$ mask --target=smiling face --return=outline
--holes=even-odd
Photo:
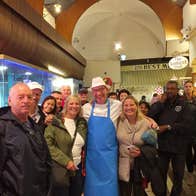
[[[96,103],[101,104],[105,104],[107,99],[107,95],[108,91],[106,87],[104,86],[99,86],[92,88],[92,92],[95,99]]]
[[[137,116],[138,108],[137,104],[134,99],[133,99],[130,97],[127,98],[126,97],[123,103],[123,109],[124,115],[128,118],[136,118]]]
[[[65,105],[65,117],[69,118],[74,119],[78,116],[80,112],[81,106],[80,100],[78,96],[72,96],[68,97],[68,98]]]
[[[10,93],[8,98],[8,102],[12,112],[18,119],[22,121],[26,121],[29,113],[30,112],[30,108],[32,103],[32,92],[27,85],[23,83],[20,83],[15,85],[11,88]]]
[[[43,105],[43,112],[47,114],[49,114],[53,112],[55,107],[55,100],[53,99],[49,99],[45,101]]]

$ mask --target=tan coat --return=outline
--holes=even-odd
[[[141,136],[148,128],[149,130],[149,123],[147,120],[147,119],[138,120],[135,125],[130,125],[127,119],[123,120],[120,120],[118,125],[117,132],[117,136],[119,144],[119,179],[124,181],[128,182],[130,177],[130,171],[133,167],[133,164],[134,158],[130,156],[128,148],[132,143],[138,147],[142,146],[144,144],[142,140],[141,141]]]

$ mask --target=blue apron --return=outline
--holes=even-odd
[[[88,121],[88,137],[87,144],[86,165],[85,191],[84,194],[86,196],[118,196],[117,163],[117,145],[116,130],[114,125],[110,117],[110,103],[107,99],[108,110],[107,117],[94,116],[93,114],[95,105],[95,102],[93,103],[90,117]]]

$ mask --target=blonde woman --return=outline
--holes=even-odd
[[[81,109],[81,105],[79,97],[74,95],[72,95],[67,98],[64,106],[63,115],[63,120],[61,121],[56,120],[50,125],[46,128],[45,132],[45,136],[51,155],[52,159],[54,162],[53,168],[54,180],[51,196],[80,196],[82,192],[83,188],[83,179],[81,171],[81,154],[82,148],[85,144],[86,135],[87,129],[87,124],[84,118],[80,117]],[[62,168],[64,172],[60,172],[60,171],[56,169],[58,165]],[[70,176],[70,173],[75,174]],[[59,183],[59,178],[61,180]]]
[[[140,148],[144,143],[141,137],[144,132],[149,129],[150,125],[149,122],[140,111],[138,101],[132,96],[128,96],[123,100],[122,105],[122,114],[119,120],[117,131],[117,136],[119,144],[119,178],[120,192],[120,196],[131,196],[133,191],[134,195],[146,195],[145,191],[142,188],[142,181],[136,182],[133,176],[133,168],[134,158],[140,156],[141,152],[140,153]]]

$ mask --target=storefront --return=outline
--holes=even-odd
[[[41,103],[44,98],[45,97],[49,95],[50,95],[51,91],[55,90],[59,90],[59,88],[63,85],[70,85],[73,93],[77,92],[79,85],[81,85],[81,81],[73,79],[74,78],[66,78],[66,79],[56,74],[55,74],[43,69],[43,70],[35,66],[4,55],[0,55],[0,107],[8,105],[7,104],[8,96],[10,87],[14,85],[14,84],[18,82],[22,82],[27,83],[32,81],[36,81],[42,85],[44,86],[44,91],[41,98],[40,103]]]
[[[191,75],[191,71],[192,71],[190,67],[186,67],[182,69],[176,70],[170,68],[168,63],[171,58],[163,58],[161,59],[156,59],[142,60],[130,61],[124,62],[124,65],[121,65],[121,78],[122,82],[121,84],[121,88],[125,88],[129,90],[139,101],[143,95],[147,97],[147,101],[150,101],[154,93],[162,94],[164,90],[164,86],[168,80],[177,80],[181,88],[183,85],[184,80],[191,79],[192,79]]]

